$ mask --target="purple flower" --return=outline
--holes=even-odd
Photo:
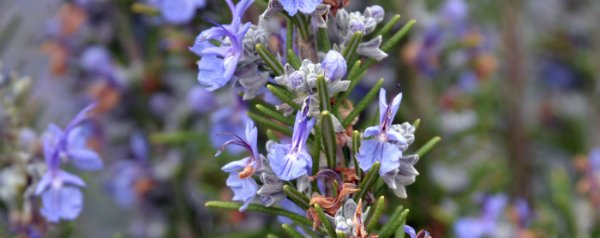
[[[274,173],[282,180],[288,181],[309,173],[312,167],[312,158],[308,152],[306,151],[305,144],[316,121],[308,118],[310,99],[308,97],[303,106],[302,110],[297,112],[291,144],[281,144],[270,141],[267,145],[269,163]]]
[[[345,76],[347,71],[347,65],[346,61],[340,53],[334,50],[330,50],[326,55],[324,59],[321,64],[322,69],[323,68],[325,77],[332,81],[338,80]]]
[[[230,174],[226,182],[226,185],[231,188],[234,193],[232,200],[243,202],[243,206],[238,210],[244,211],[257,193],[258,185],[255,180],[251,176],[255,170],[259,169],[261,160],[258,153],[257,146],[257,130],[252,121],[248,120],[246,124],[246,140],[236,135],[234,139],[226,141],[218,151],[216,156],[219,156],[224,149],[224,147],[230,144],[240,146],[249,152],[250,156],[240,160],[231,162],[222,167],[222,170]]]
[[[591,151],[589,156],[590,164],[592,166],[590,166],[592,173],[592,174],[596,174],[600,175],[600,148],[596,148]]]
[[[80,125],[83,122],[88,119],[87,114],[95,107],[94,103],[80,112],[69,124],[64,131],[54,124],[49,124],[46,135],[46,139],[49,144],[55,150],[56,155],[59,159],[64,156],[74,163],[75,166],[82,170],[87,170],[89,171],[102,169],[103,163],[98,154],[94,151],[86,146],[87,138],[87,134]]]
[[[82,194],[78,188],[86,186],[81,178],[60,169],[61,161],[62,157],[66,157],[82,170],[93,170],[102,168],[102,162],[97,154],[85,146],[86,139],[79,125],[88,119],[88,113],[96,106],[92,104],[80,112],[68,125],[64,131],[54,125],[49,125],[47,133],[43,140],[44,154],[46,164],[48,168],[37,185],[35,194],[42,197],[42,207],[40,212],[48,221],[57,222],[62,219],[69,220],[75,219],[81,211],[83,205]]]
[[[386,101],[386,91],[381,89],[379,97],[380,125],[367,128],[364,133],[363,138],[370,138],[363,141],[358,154],[357,157],[360,168],[365,171],[369,170],[375,162],[379,161],[381,165],[379,173],[383,175],[399,167],[400,165],[400,159],[403,155],[402,146],[406,146],[407,142],[403,135],[394,130],[391,129],[392,122],[396,114],[401,101],[402,95],[400,92],[392,101],[391,105],[388,105]]]
[[[459,219],[454,225],[454,229],[455,233],[458,238],[478,238],[495,234],[498,218],[502,213],[507,203],[508,199],[504,194],[500,194],[485,199],[483,203],[483,213],[477,217],[467,217]]]
[[[85,183],[78,177],[60,169],[60,162],[59,151],[52,146],[48,138],[44,138],[44,155],[48,169],[44,174],[38,183],[34,194],[42,196],[42,206],[40,210],[41,214],[50,222],[58,222],[62,219],[69,220],[75,219],[79,214],[82,208],[82,194],[76,186],[84,187]]]
[[[202,87],[198,87],[198,86],[189,91],[188,98],[188,103],[192,109],[199,113],[205,113],[211,110],[215,107],[216,102],[214,96],[211,92]]]
[[[196,9],[206,7],[206,0],[155,0],[150,3],[159,9],[162,15],[167,22],[174,24],[180,24],[189,22],[194,16]]]
[[[227,4],[232,12],[233,18],[231,25],[217,25],[200,33],[196,39],[195,44],[189,49],[203,58],[198,63],[199,72],[198,80],[201,85],[211,91],[213,91],[223,86],[230,81],[236,71],[237,65],[243,53],[243,40],[246,33],[249,29],[252,23],[246,23],[242,25],[241,18],[245,12],[253,2],[253,0],[242,0],[235,6],[231,0],[227,0]],[[219,46],[211,44],[210,40],[219,41]]]
[[[299,11],[303,13],[308,14],[312,13],[316,9],[318,5],[322,3],[322,0],[280,0],[281,4],[285,10],[289,13],[290,16],[293,16]]]

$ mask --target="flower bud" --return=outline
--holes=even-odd
[[[339,80],[346,75],[347,69],[347,65],[346,61],[340,53],[334,50],[330,50],[326,55],[321,65],[324,71],[324,76],[331,81]]]

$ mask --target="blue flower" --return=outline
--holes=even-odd
[[[477,238],[484,237],[488,235],[492,235],[496,233],[498,219],[504,210],[505,206],[507,205],[508,199],[503,193],[495,196],[486,198],[483,203],[483,211],[481,215],[477,217],[467,217],[459,219],[454,225],[454,229],[455,233],[458,238]]]
[[[302,110],[298,112],[296,116],[293,134],[291,144],[281,144],[274,142],[269,142],[267,145],[269,163],[274,173],[281,179],[287,181],[300,177],[300,176],[308,174],[312,167],[312,158],[308,152],[306,151],[305,144],[315,122],[314,118],[310,119],[308,118],[310,99],[308,97],[303,106]]]
[[[86,146],[87,138],[87,133],[79,125],[87,119],[87,114],[95,107],[94,103],[80,112],[69,124],[64,131],[54,124],[50,124],[47,129],[46,138],[48,142],[56,151],[58,157],[66,156],[68,160],[73,162],[76,167],[83,170],[98,170],[103,167],[103,163],[98,154]]]
[[[281,4],[282,4],[284,9],[288,12],[290,16],[293,16],[299,11],[303,13],[308,14],[312,13],[316,9],[318,5],[322,3],[322,0],[280,0]]]
[[[402,93],[398,94],[392,101],[391,106],[386,103],[386,91],[381,89],[379,97],[380,125],[367,128],[364,133],[363,138],[370,138],[363,141],[357,157],[360,168],[365,171],[369,170],[375,162],[381,162],[379,174],[383,175],[399,167],[400,163],[400,158],[403,156],[402,147],[408,145],[404,136],[391,128],[392,122],[396,114],[402,98]]]
[[[78,177],[60,169],[60,162],[59,151],[52,146],[48,138],[44,138],[44,155],[48,169],[44,174],[38,183],[34,194],[42,196],[42,206],[40,210],[41,214],[50,222],[58,222],[62,219],[69,220],[75,219],[79,214],[82,208],[82,195],[77,186],[83,187],[86,184]]]
[[[67,126],[64,131],[54,125],[50,125],[43,141],[44,154],[47,170],[38,183],[34,194],[42,196],[42,207],[40,211],[43,216],[50,222],[57,222],[62,219],[69,220],[75,219],[81,211],[83,205],[82,194],[78,187],[84,187],[85,184],[81,178],[60,169],[62,157],[66,157],[69,161],[73,161],[76,166],[84,170],[94,170],[102,168],[103,165],[101,160],[95,152],[85,146],[86,139],[80,126],[85,121],[89,118],[88,115],[96,105],[92,104],[80,112],[75,117]]]
[[[217,25],[200,33],[196,39],[195,44],[189,49],[203,58],[198,63],[199,71],[198,80],[201,85],[212,91],[222,87],[231,80],[236,70],[239,61],[243,53],[243,40],[246,33],[249,29],[252,23],[241,24],[241,18],[244,13],[252,4],[254,0],[242,0],[235,6],[231,0],[226,1],[232,12],[233,18],[232,23],[228,25]],[[219,45],[213,45],[210,40],[218,41]]]
[[[155,0],[153,3],[160,11],[165,20],[170,23],[175,24],[180,24],[189,22],[194,16],[196,9],[206,7],[206,0]]]
[[[229,140],[223,144],[221,148],[217,152],[216,156],[219,156],[224,149],[224,147],[231,144],[233,145],[237,145],[247,150],[251,155],[241,160],[231,162],[222,167],[222,170],[230,174],[226,182],[226,185],[231,188],[234,194],[232,200],[243,202],[243,206],[238,210],[244,211],[252,200],[256,195],[258,190],[258,185],[252,177],[253,172],[260,168],[261,159],[257,149],[257,130],[252,121],[248,120],[246,124],[246,140],[236,135],[234,139]]]
[[[334,50],[330,50],[326,55],[324,59],[321,64],[322,69],[323,68],[325,77],[332,81],[338,80],[345,76],[347,71],[347,65],[346,61],[340,53]]]

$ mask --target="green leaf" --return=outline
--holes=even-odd
[[[325,228],[325,230],[329,235],[330,237],[334,238],[337,236],[334,228],[325,214],[322,208],[317,204],[316,203],[314,207],[321,222]]]
[[[359,185],[360,192],[359,190],[355,196],[353,200],[358,201],[367,194],[367,193],[375,183],[379,177],[380,162],[375,162],[371,168],[366,174],[363,178]]]
[[[354,166],[356,173],[357,176],[360,177],[362,176],[362,170],[361,172],[359,165],[358,167],[358,162],[356,156],[357,153],[359,153],[359,151],[361,140],[360,136],[361,136],[360,132],[356,130],[354,132],[353,130],[352,141],[352,157]]]
[[[419,118],[417,119],[413,122],[413,125],[415,129],[415,131],[419,128],[421,121]]]
[[[266,134],[268,139],[279,143],[280,140],[279,139],[275,134],[275,132],[271,129],[267,129]]]
[[[287,184],[283,186],[283,190],[287,197],[301,208],[304,210],[306,210],[310,207],[309,202],[309,198],[304,194],[300,192],[293,187]]]
[[[320,111],[331,111],[330,104],[330,98],[328,92],[327,84],[324,75],[319,75],[317,78],[317,87],[318,95],[320,106]]]
[[[261,44],[257,44],[256,46],[256,50],[259,55],[263,60],[268,67],[273,71],[276,76],[279,76],[284,74],[284,70],[283,66],[280,62],[275,56],[271,54],[272,53]]]
[[[335,170],[336,164],[336,137],[334,128],[332,115],[327,111],[323,111],[321,114],[321,140],[322,144],[327,160],[327,164],[330,169]]]
[[[320,160],[321,146],[321,131],[319,130],[314,130],[315,132],[315,138],[314,143],[312,143],[311,153],[312,161],[313,159],[312,173],[313,175],[317,173],[319,169]]]
[[[369,233],[375,229],[381,216],[383,213],[385,206],[385,200],[384,196],[380,196],[370,211],[370,213],[367,218],[368,222],[366,228],[367,232]]]
[[[421,158],[431,150],[441,139],[439,136],[436,136],[431,139],[424,145],[419,149],[417,150],[416,154]]]
[[[367,94],[354,108],[354,110],[346,117],[342,123],[342,126],[345,128],[349,125],[351,124],[355,117],[357,117],[371,102],[378,95],[379,91],[383,84],[384,80],[380,79]]]
[[[351,38],[346,45],[344,51],[343,49],[342,55],[346,60],[348,64],[348,68],[352,67],[350,62],[352,62],[353,58],[356,54],[356,51],[359,45],[362,41],[363,33],[361,32],[357,32],[353,34]]]
[[[293,51],[294,27],[294,22],[291,18],[287,18],[286,33],[286,50],[288,53],[290,49],[291,50]],[[290,61],[288,55],[288,62]]]
[[[249,204],[246,211],[260,212],[271,215],[279,216],[283,216],[289,218],[297,223],[306,225],[311,226],[313,223],[303,216],[297,214],[289,211],[282,208],[272,207],[267,207],[262,205],[256,204]],[[205,207],[211,208],[215,208],[231,210],[238,210],[243,205],[237,202],[223,201],[210,201],[205,203]]]
[[[246,112],[246,113],[253,121],[266,129],[272,129],[274,130],[282,133],[289,136],[292,136],[292,129],[286,126],[275,123],[270,119],[263,116],[250,111]]]
[[[401,229],[402,224],[406,222],[406,218],[409,212],[409,209],[406,209],[402,210],[403,208],[402,207],[398,207],[391,218],[382,228],[378,234],[380,238],[385,238],[389,237],[394,234],[397,229]]]
[[[400,15],[396,14],[396,15],[392,17],[392,19],[385,24],[374,36],[378,36],[379,35],[384,36],[398,23],[400,19]]]
[[[324,52],[328,52],[331,48],[330,41],[326,28],[319,28],[317,32],[317,46],[319,51]]]
[[[294,125],[294,118],[284,116],[281,112],[272,109],[264,106],[260,104],[256,104],[256,109],[267,116],[271,116],[270,117],[286,124],[292,126]]]
[[[355,62],[350,69],[348,73],[347,80],[348,80],[350,81],[350,85],[348,89],[340,96],[338,100],[335,101],[340,101],[347,98],[358,84],[363,75],[359,74],[362,62],[361,60],[356,60]],[[342,104],[338,102],[338,106],[340,104]]]
[[[294,229],[295,228],[288,224],[282,224],[282,227],[283,229],[290,237],[295,238],[304,238],[304,236]]]
[[[398,44],[403,37],[410,31],[416,22],[416,20],[412,19],[414,20],[411,20],[407,23],[397,32],[389,39],[385,42],[381,48],[384,52],[387,52],[393,48],[391,47],[393,47]]]
[[[300,68],[302,63],[300,59],[294,51],[293,49],[288,49],[287,51],[287,55],[288,63],[289,63],[297,70]]]
[[[300,106],[293,101],[293,95],[289,95],[291,94],[286,90],[271,84],[267,84],[267,89],[268,89],[278,98],[296,110],[300,110],[302,106]]]

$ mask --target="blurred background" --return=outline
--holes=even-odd
[[[443,0],[365,1],[351,0],[347,11],[358,11],[375,4],[383,6],[388,20],[395,14],[401,14],[401,23],[415,18],[418,22],[399,47],[394,48],[387,59],[373,67],[361,82],[355,96],[360,98],[381,77],[386,79],[386,89],[405,93],[398,121],[422,120],[415,143],[424,143],[433,136],[440,135],[443,141],[416,166],[420,173],[415,184],[408,187],[408,200],[387,196],[393,204],[400,204],[411,209],[408,222],[415,227],[426,229],[435,237],[472,237],[464,230],[479,228],[486,237],[581,237],[600,237],[600,26],[600,0]],[[18,129],[40,132],[51,122],[64,126],[83,106],[98,100],[101,113],[89,129],[94,134],[91,143],[101,154],[107,168],[99,172],[81,174],[88,183],[83,213],[75,222],[62,224],[50,230],[50,237],[215,237],[265,237],[267,233],[280,233],[276,219],[258,214],[208,210],[202,205],[209,200],[230,200],[231,192],[224,186],[226,175],[218,169],[227,162],[239,158],[243,151],[230,150],[217,160],[213,155],[224,139],[213,135],[221,131],[243,132],[242,118],[249,103],[237,99],[232,92],[221,90],[214,96],[198,86],[196,56],[188,50],[199,32],[211,26],[209,21],[226,22],[230,17],[221,0],[197,1],[188,12],[175,14],[161,11],[162,0],[45,0],[0,0],[0,73],[5,77],[30,77],[32,89],[19,107],[22,116]],[[12,207],[9,202],[12,173],[8,162],[0,162],[0,237],[11,237],[20,208]],[[245,15],[246,20],[256,20],[267,5],[260,0]],[[14,125],[2,124],[3,130],[16,129]]]

